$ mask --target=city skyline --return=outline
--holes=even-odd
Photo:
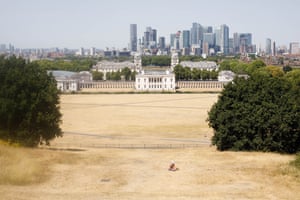
[[[194,22],[198,23],[204,26],[218,27],[223,24],[228,25],[230,37],[236,32],[253,34],[253,44],[264,47],[268,37],[278,45],[284,45],[288,46],[290,42],[300,42],[300,28],[297,24],[297,21],[300,17],[298,10],[300,3],[295,0],[289,0],[284,4],[278,1],[265,0],[263,1],[255,0],[247,2],[241,2],[233,0],[224,1],[218,0],[211,2],[191,0],[175,2],[167,0],[163,1],[154,0],[150,2],[134,0],[122,1],[115,0],[104,3],[96,0],[78,1],[62,1],[54,0],[50,2],[42,0],[32,0],[24,1],[18,0],[4,1],[0,0],[3,9],[0,15],[2,19],[0,23],[1,28],[0,37],[0,44],[7,44],[12,43],[15,47],[22,48],[40,48],[55,47],[64,48],[95,47],[103,49],[107,47],[124,48],[128,48],[130,35],[128,29],[129,24],[137,24],[137,36],[139,40],[142,37],[146,27],[154,27],[157,31],[157,38],[164,37],[167,39],[166,43],[169,43],[170,34],[178,31],[189,30]]]

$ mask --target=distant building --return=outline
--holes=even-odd
[[[169,71],[168,70],[166,71],[143,71],[137,75],[136,76],[135,87],[137,91],[158,91],[156,92],[166,91],[175,92],[175,85],[176,87],[175,80],[175,75]]]
[[[95,56],[96,54],[96,48],[95,47],[91,47],[90,50],[90,56]]]
[[[266,41],[265,54],[268,55],[272,55],[272,42],[270,38],[267,38]]]
[[[203,38],[203,44],[206,43],[208,44],[209,48],[213,48],[215,45],[215,34],[213,33],[204,33]]]
[[[299,43],[297,42],[293,42],[291,43],[290,44],[290,54],[295,55],[296,54],[300,54],[300,50]]]
[[[219,72],[218,77],[218,81],[221,82],[229,82],[233,81],[233,80],[235,77],[236,76],[234,72],[233,74],[233,72],[228,70],[224,70],[224,71]]]
[[[125,68],[128,67],[132,72],[135,71],[137,72],[141,70],[141,64],[142,66],[141,57],[139,54],[135,54],[134,61],[135,62],[124,61],[126,62],[120,62],[102,61],[98,62],[97,64],[92,67],[92,71],[95,71],[102,72],[104,76],[103,77],[104,80],[106,80],[106,74],[109,72],[116,72],[121,71]]]
[[[174,51],[171,56],[171,69],[173,72],[174,67],[179,64],[179,60],[178,53],[174,53]]]
[[[160,37],[159,40],[159,48],[162,52],[163,51],[166,49],[165,37]]]
[[[180,65],[184,67],[188,67],[192,69],[195,68],[195,69],[206,70],[211,71],[219,69],[218,68],[218,64],[217,66],[216,62],[210,61],[203,61],[197,62],[187,61],[183,61],[179,63],[181,64]]]
[[[143,42],[145,50],[146,49],[153,49],[157,47],[157,30],[155,29],[150,28],[152,27],[147,27],[145,32],[144,33]]]
[[[48,71],[48,73],[51,73],[54,77],[57,83],[57,89],[58,89],[63,92],[73,92],[81,90],[79,84],[82,83],[91,82],[93,81],[91,73],[86,71],[80,72],[79,73],[67,71],[58,71],[54,70],[52,71]]]
[[[180,49],[186,48],[190,48],[190,31],[188,30],[183,30],[180,36]]]
[[[239,43],[239,52],[237,52],[241,54],[250,53],[254,53],[253,50],[252,45],[253,47],[252,42],[252,34],[250,33],[241,33],[238,35]]]
[[[276,44],[274,40],[273,44],[272,53],[273,56],[276,56],[277,54]]]
[[[229,28],[228,26],[224,24],[225,25],[221,25],[220,30],[220,49],[221,53],[225,54],[223,55],[228,55],[229,53]]]
[[[198,23],[194,22],[192,25],[192,27],[190,33],[191,45],[201,45],[201,43],[203,39],[204,28]]]
[[[79,54],[80,56],[84,56],[85,52],[83,47],[82,46],[79,50]]]
[[[133,52],[137,52],[138,39],[137,38],[137,24],[130,24],[130,46],[129,50]]]

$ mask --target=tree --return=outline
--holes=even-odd
[[[127,67],[123,68],[121,71],[121,75],[123,75],[124,76],[126,81],[130,80],[131,78],[131,73],[132,73],[130,69]]]
[[[56,86],[56,81],[52,75],[48,75],[46,71],[42,69],[37,63],[26,63],[24,59],[13,57],[6,59],[2,57],[0,60],[0,122],[0,138],[12,142],[16,142],[26,146],[35,146],[41,143],[49,144],[50,140],[56,137],[62,136],[62,132],[59,126],[61,119],[61,114],[59,110],[59,92]]]
[[[282,67],[284,68],[282,68],[285,73],[289,72],[293,70],[292,67],[291,67],[288,65],[284,66]]]
[[[285,79],[277,76],[273,76],[257,74],[247,79],[239,78],[235,79],[233,83],[229,83],[222,92],[216,104],[214,104],[208,114],[209,126],[214,129],[214,135],[212,139],[212,143],[217,146],[217,150],[244,150],[267,151],[294,153],[300,150],[300,101],[300,91],[299,87],[292,87],[292,83]]]
[[[142,65],[145,66],[170,66],[171,62],[171,57],[167,56],[143,56],[142,59]]]
[[[103,78],[104,74],[102,72],[94,71],[92,72],[93,80],[97,81],[102,80],[103,80]]]

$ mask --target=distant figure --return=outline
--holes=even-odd
[[[178,169],[175,165],[175,163],[172,159],[170,166],[169,167],[169,171],[177,171]]]

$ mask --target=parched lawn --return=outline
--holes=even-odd
[[[122,94],[118,95],[64,95],[61,99],[61,105],[63,116],[62,128],[65,133],[64,137],[55,140],[51,149],[28,149],[9,147],[0,144],[0,199],[13,200],[27,200],[44,199],[48,200],[121,199],[249,199],[299,199],[300,183],[298,170],[289,164],[296,156],[270,153],[240,152],[218,152],[209,142],[213,132],[208,127],[206,122],[207,112],[211,106],[217,99],[217,94]],[[201,147],[181,149],[113,149],[91,148],[87,147],[91,144],[185,144],[202,143]],[[21,173],[19,181],[3,181],[3,177],[8,176]],[[177,166],[179,170],[175,172],[167,171],[171,160],[175,160]]]

